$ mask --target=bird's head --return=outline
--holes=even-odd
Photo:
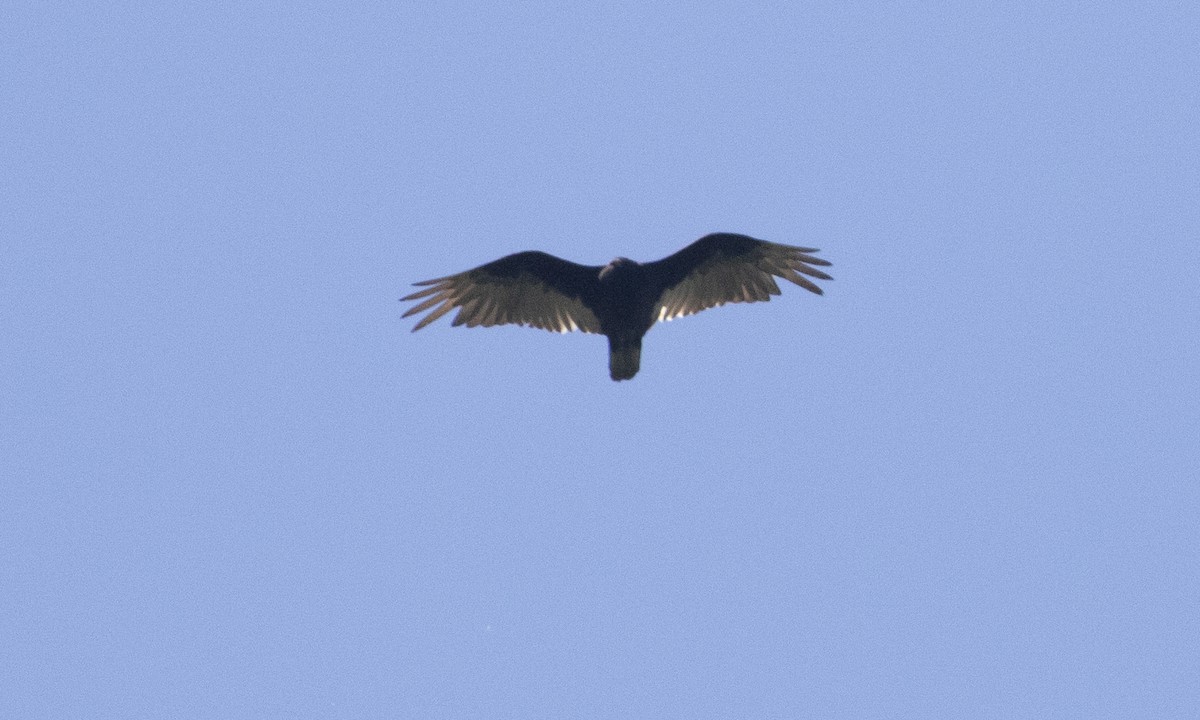
[[[612,273],[616,270],[635,266],[639,263],[624,257],[616,257],[601,270],[599,274],[599,279],[603,281]]]

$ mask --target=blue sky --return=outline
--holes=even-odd
[[[0,715],[8,717],[366,718],[676,718],[1189,717],[1200,705],[1200,379],[1200,169],[1200,13],[1188,3],[946,5],[942,3],[531,4],[10,4],[0,11],[2,258],[0,265],[0,479]],[[651,329],[637,379],[609,381],[604,338],[511,328],[466,330],[441,322],[413,335],[397,300],[414,281],[460,271],[518,250],[539,249],[582,263],[659,258],[714,230],[821,248],[836,278],[819,299],[790,285],[771,303],[721,308]]]

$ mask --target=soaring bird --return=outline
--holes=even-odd
[[[415,283],[426,288],[405,297],[401,301],[422,301],[404,313],[403,318],[430,310],[413,328],[414,333],[457,307],[459,311],[452,324],[471,327],[517,324],[558,332],[580,331],[606,335],[610,345],[609,370],[613,381],[632,379],[639,370],[642,338],[654,324],[729,303],[765,301],[781,293],[773,277],[784,278],[820,296],[824,291],[807,277],[830,281],[832,277],[812,266],[829,266],[830,262],[812,255],[817,249],[773,243],[738,234],[714,232],[661,260],[642,264],[619,256],[604,266],[583,266],[540,251],[520,252],[457,274]]]

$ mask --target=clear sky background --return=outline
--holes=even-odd
[[[15,3],[0,9],[0,428],[0,716],[15,718],[1178,718],[1200,714],[1200,17],[1195,3],[128,3]],[[772,303],[724,307],[651,329],[636,379],[609,381],[604,338],[515,328],[453,330],[445,320],[415,335],[397,300],[415,281],[463,270],[518,250],[541,249],[581,263],[657,259],[714,230],[821,248],[836,279],[819,298],[790,285]]]

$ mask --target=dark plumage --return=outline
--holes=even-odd
[[[607,335],[610,347],[610,374],[613,380],[631,379],[639,370],[642,337],[656,323],[728,303],[766,301],[781,293],[773,277],[781,277],[820,295],[822,290],[805,276],[829,281],[831,276],[811,266],[830,266],[828,261],[811,255],[818,250],[772,243],[737,234],[719,233],[706,236],[676,253],[658,261],[643,264],[619,257],[605,266],[584,266],[538,251],[520,252],[458,274],[416,283],[427,287],[402,299],[421,302],[404,313],[404,317],[431,310],[412,330],[416,331],[456,308],[460,309],[452,324],[471,327],[516,324],[560,332],[576,330]]]

